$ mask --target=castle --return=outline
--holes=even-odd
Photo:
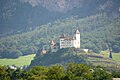
[[[60,49],[65,48],[71,47],[80,48],[80,34],[79,30],[76,30],[75,34],[72,36],[62,35],[59,40],[60,40],[59,44],[58,44],[54,41],[53,40],[50,42],[51,52],[55,52]]]
[[[63,35],[60,37],[60,49],[65,48],[71,47],[80,48],[80,34],[79,30],[76,30],[75,34],[73,36],[69,36]]]
[[[59,49],[72,47],[77,48],[79,48],[80,50],[80,44],[81,46],[80,39],[80,34],[79,30],[76,30],[75,34],[72,36],[62,35],[59,40],[59,44],[52,40],[50,43],[50,51],[53,52],[57,52]],[[46,51],[43,47],[42,53],[45,54],[46,54]],[[82,50],[85,52],[88,52],[88,49],[81,49]]]

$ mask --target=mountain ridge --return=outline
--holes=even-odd
[[[40,25],[42,25],[51,22],[56,21],[58,19],[63,19],[68,18],[72,16],[85,17],[95,14],[103,12],[107,12],[108,14],[115,13],[119,13],[120,11],[120,5],[119,7],[120,1],[118,0],[83,0],[48,0],[17,0],[19,1],[13,0],[7,0],[3,1],[0,1],[0,34],[4,34],[8,35],[8,34],[16,32],[17,30],[20,31],[25,31],[29,30],[30,27],[34,28]],[[70,6],[67,6],[68,5]],[[59,7],[60,6],[62,7]]]

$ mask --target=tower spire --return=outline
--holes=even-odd
[[[80,34],[79,30],[77,28],[76,33],[76,34]]]

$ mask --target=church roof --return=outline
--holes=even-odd
[[[73,40],[74,39],[73,36],[62,35],[60,38],[64,38],[66,40]]]
[[[77,28],[76,33],[76,34],[80,34],[79,30]]]
[[[64,34],[63,35],[62,34],[60,38],[62,39],[69,40],[73,40],[77,37],[73,36],[69,36]],[[75,34],[76,32],[76,34],[80,34],[79,30],[76,30]]]
[[[71,36],[65,36],[64,39],[67,40],[73,40],[73,37]]]

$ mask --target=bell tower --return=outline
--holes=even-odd
[[[75,43],[76,48],[80,48],[80,34],[79,30],[76,30],[75,35],[75,40],[76,38]]]

